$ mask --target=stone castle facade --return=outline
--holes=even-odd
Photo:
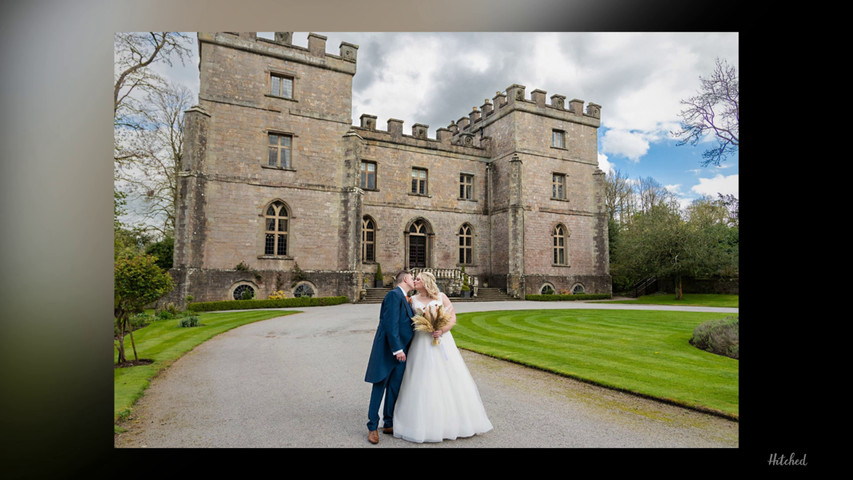
[[[257,37],[255,33],[198,32],[200,81],[199,104],[185,112],[185,143],[179,182],[173,276],[176,281],[174,300],[210,301],[232,299],[247,293],[261,299],[280,289],[287,295],[346,296],[355,302],[380,265],[387,283],[401,269],[429,268],[456,272],[463,267],[477,284],[500,288],[517,297],[547,290],[610,294],[607,221],[604,209],[605,174],[597,168],[597,131],[600,124],[600,106],[556,95],[546,98],[546,92],[513,84],[428,138],[428,125],[414,124],[407,133],[401,120],[389,119],[383,130],[373,115],[363,114],[357,127],[352,120],[352,82],[356,71],[358,46],[343,42],[338,55],[326,53],[326,37],[310,33],[307,48],[291,44],[291,32],[276,32],[274,40]]]

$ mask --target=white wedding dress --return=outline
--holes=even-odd
[[[440,345],[433,345],[433,336],[429,333],[416,331],[407,355],[406,366],[393,416],[393,431],[395,437],[418,443],[433,442],[470,436],[487,432],[493,428],[487,416],[476,385],[449,331],[440,337]],[[414,298],[412,304],[413,309],[425,307]],[[433,300],[428,305],[440,305],[441,301]]]

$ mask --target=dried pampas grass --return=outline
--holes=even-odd
[[[445,313],[443,304],[435,307],[427,307],[426,310],[416,309],[416,316],[412,318],[414,330],[431,333],[441,329],[449,324],[448,315]],[[433,345],[440,345],[440,338],[433,338]]]

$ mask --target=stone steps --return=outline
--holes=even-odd
[[[482,302],[505,301],[515,300],[497,288],[478,288],[477,296],[468,298],[458,297],[450,297],[451,302],[455,303],[462,302]],[[380,304],[390,288],[367,288],[365,298],[357,303],[368,304]]]

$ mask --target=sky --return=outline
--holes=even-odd
[[[701,77],[708,77],[712,72],[717,57],[738,69],[738,33],[652,32],[625,33],[559,32],[420,32],[414,33],[314,32],[327,37],[326,52],[338,55],[341,41],[358,45],[356,74],[353,80],[353,124],[358,124],[361,114],[374,114],[381,129],[389,118],[404,120],[404,132],[416,123],[429,125],[429,138],[435,138],[435,131],[464,116],[513,84],[525,85],[527,99],[535,88],[546,91],[546,97],[556,94],[601,105],[601,126],[599,130],[599,167],[605,171],[617,170],[632,180],[650,177],[677,195],[683,206],[704,195],[731,194],[738,197],[738,156],[731,157],[717,167],[700,167],[701,155],[710,145],[678,146],[671,133],[679,129],[680,101],[698,93]],[[161,64],[159,73],[198,92],[198,48],[191,48],[196,57],[183,66],[178,63],[167,69]],[[307,47],[307,32],[294,32],[292,44]],[[258,32],[258,36],[273,39],[273,32]]]

